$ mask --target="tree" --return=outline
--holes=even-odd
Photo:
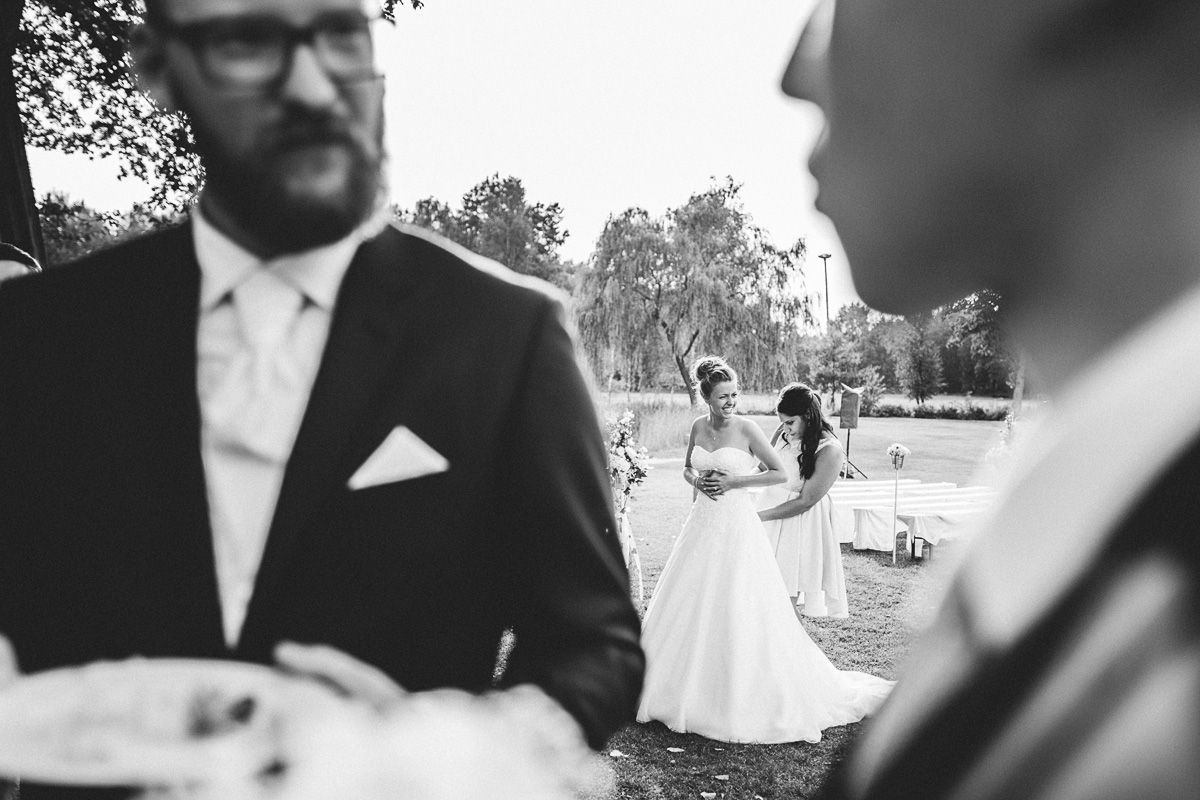
[[[904,320],[900,317],[890,316],[870,309],[861,303],[856,302],[842,307],[833,321],[833,334],[839,334],[845,341],[845,345],[857,354],[859,369],[875,372],[860,376],[858,383],[848,380],[844,381],[858,387],[869,380],[872,374],[885,386],[897,386],[895,364],[889,348],[889,343],[897,340],[896,328]]]
[[[557,248],[565,242],[568,234],[561,226],[563,211],[558,203],[530,205],[526,199],[526,192],[520,180],[512,176],[501,178],[496,173],[470,189],[463,197],[462,210],[457,216],[462,243],[473,251],[493,259],[520,273],[533,275],[563,286],[566,277],[557,258]]]
[[[127,212],[97,212],[81,201],[72,201],[63,192],[52,192],[45,195],[38,204],[45,244],[46,266],[50,268],[77,259],[128,238],[171,223],[171,216],[152,212],[146,206],[136,205]]]
[[[562,227],[562,207],[558,204],[529,203],[521,180],[511,176],[503,178],[495,173],[464,193],[461,210],[455,211],[447,204],[434,198],[419,200],[412,210],[396,209],[397,216],[405,221],[436,232],[475,252],[495,260],[519,273],[532,275],[569,288],[572,272],[558,257],[557,250],[569,235]]]
[[[579,287],[580,329],[589,351],[618,346],[632,334],[638,342],[651,331],[658,331],[684,387],[692,394],[689,364],[702,351],[737,351],[743,373],[774,377],[783,370],[779,342],[811,312],[799,286],[803,277],[801,264],[806,250],[802,240],[786,251],[774,247],[741,206],[739,185],[727,179],[690,198],[687,203],[656,219],[643,209],[633,208],[609,218]]]
[[[826,334],[804,336],[799,344],[799,356],[805,367],[786,380],[801,380],[815,388],[830,411],[838,407],[836,402],[844,384],[861,390],[862,412],[867,415],[874,409],[886,387],[876,366],[865,362],[858,342],[853,336],[846,333],[835,323]]]
[[[73,0],[30,0],[24,4],[13,60],[14,79],[25,125],[26,143],[43,149],[117,159],[122,177],[133,176],[147,181],[152,187],[151,205],[178,210],[189,202],[202,183],[202,171],[191,149],[191,133],[181,116],[165,114],[134,86],[127,54],[127,33],[130,25],[139,19],[144,6],[140,0],[96,0],[82,4]],[[385,0],[381,6],[389,18],[406,0]],[[423,0],[407,0],[413,9],[423,6]]]
[[[984,392],[988,394],[1001,394],[1008,388],[1016,364],[1004,341],[1003,330],[1002,298],[999,293],[989,290],[981,290],[951,304],[941,311],[948,328],[947,346],[957,348],[961,367],[961,391]]]
[[[650,308],[654,303],[646,298],[653,275],[661,273],[668,258],[668,239],[664,222],[653,218],[643,209],[628,209],[617,216],[609,218],[592,257],[592,264],[585,268],[576,289],[579,328],[584,349],[593,365],[606,364],[606,372],[619,371],[629,379],[631,366],[644,364],[648,342],[658,342],[658,328]],[[631,296],[631,284],[644,294]]]
[[[392,209],[396,216],[410,223],[434,232],[454,241],[460,241],[462,235],[459,229],[459,224],[455,214],[448,204],[433,198],[425,198],[417,201],[411,212],[396,208]]]
[[[915,314],[906,320],[902,328],[903,333],[893,353],[896,364],[897,376],[904,391],[920,405],[943,387],[943,374],[938,333],[941,321],[936,313]]]

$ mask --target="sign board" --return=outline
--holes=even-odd
[[[840,420],[839,428],[846,429],[850,429],[857,428],[861,403],[861,393],[845,388],[841,396]]]

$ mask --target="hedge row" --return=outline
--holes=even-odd
[[[919,404],[914,407],[888,403],[879,403],[865,416],[884,417],[912,417],[926,419],[946,419],[1003,421],[1010,411],[1007,407],[998,407],[990,409],[970,403],[953,405],[945,405]]]

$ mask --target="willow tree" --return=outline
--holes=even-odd
[[[776,249],[744,210],[739,195],[740,185],[727,178],[657,218],[636,207],[608,219],[578,290],[581,335],[591,351],[599,347],[636,347],[650,335],[660,336],[685,389],[692,394],[689,365],[701,352],[721,352],[729,355],[744,374],[774,381],[780,362],[780,345],[810,313],[803,287],[803,240],[788,250]]]
[[[627,376],[647,362],[646,356],[659,333],[649,310],[663,293],[654,276],[663,274],[668,255],[668,240],[662,220],[654,219],[644,210],[633,208],[609,218],[591,260],[593,266],[585,268],[576,290],[578,326],[583,346],[592,364],[599,365],[610,355],[618,370]]]

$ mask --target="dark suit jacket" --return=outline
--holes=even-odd
[[[595,747],[634,714],[644,662],[615,530],[602,436],[558,301],[534,283],[460,256],[431,240],[390,228],[361,247],[344,277],[325,354],[283,485],[241,639],[232,651],[223,642],[201,455],[195,343],[200,279],[188,224],[115,247],[78,263],[9,284],[0,295],[0,632],[12,639],[24,672],[128,655],[206,657],[268,662],[277,641],[325,642],[381,667],[408,690],[438,687],[489,688],[501,633],[511,627],[517,638],[502,684],[534,682],[571,711]],[[445,473],[351,492],[349,478],[397,424],[407,426],[451,462]]]

